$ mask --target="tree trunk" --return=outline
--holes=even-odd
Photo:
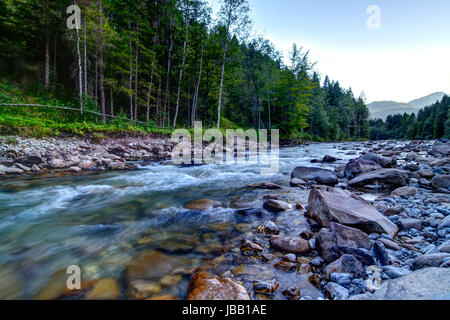
[[[100,27],[99,34],[100,38],[99,51],[99,71],[100,101],[102,117],[103,124],[106,124],[105,102],[104,85],[104,71],[103,50],[103,12],[102,1],[99,1],[100,17]]]
[[[130,19],[128,16],[129,41],[129,54],[130,58],[129,65],[130,68],[129,73],[129,89],[130,93],[129,94],[130,119],[132,122],[134,118],[133,115],[133,90],[132,86],[133,80],[133,70],[132,51],[132,41],[131,26]]]
[[[187,21],[186,24],[186,30],[183,49],[182,64],[180,69],[178,87],[177,98],[176,107],[173,125],[174,129],[176,126],[179,109],[179,105],[181,90],[181,85],[183,73],[186,57],[186,51],[188,38],[189,32],[189,21]]]
[[[135,90],[134,95],[135,93],[134,112],[134,119],[135,123],[137,121],[138,105],[138,76],[139,68],[138,70],[139,54],[139,16],[137,16],[136,25],[136,31],[135,52],[135,80],[134,78],[135,84]]]
[[[162,127],[165,127],[166,113],[168,113],[169,104],[169,85],[171,66],[171,56],[173,48],[174,43],[172,34],[173,22],[172,20],[170,23],[170,36],[168,52],[167,76],[166,79],[166,95],[164,109],[163,114],[163,118]],[[169,120],[169,115],[168,118]]]
[[[49,89],[50,79],[50,63],[49,42],[49,15],[50,17],[49,8],[49,0],[46,0],[46,14],[45,12],[46,18],[46,23],[45,44],[45,61],[44,82],[44,89],[47,91]]]
[[[271,111],[270,94],[270,74],[268,69],[267,75],[268,87],[267,91],[268,107],[268,130],[271,130],[272,126],[271,119]]]
[[[161,108],[161,91],[162,81],[161,77],[159,77],[158,86],[157,100],[156,107],[156,113],[157,117],[156,119],[157,123],[161,123],[160,106]]]
[[[113,94],[113,90],[111,85],[110,90],[110,115],[113,116],[114,116],[114,107]]]
[[[79,27],[81,26],[76,26],[77,44],[77,51],[79,75],[79,89],[80,109],[81,113],[83,110],[83,87],[82,80],[83,76],[82,69],[81,57],[80,50],[80,44]],[[76,1],[74,1],[75,6],[76,5]]]
[[[203,64],[204,45],[204,41],[202,41],[202,46],[201,53],[200,64],[199,73],[195,90],[195,94],[194,96],[192,108],[191,123],[191,127],[194,127],[194,123],[196,119],[196,111],[198,103],[199,89],[201,81]]]
[[[87,63],[88,65],[87,50],[87,17],[86,19],[87,14],[87,10],[86,8],[88,4],[88,1],[85,1],[85,5],[83,11],[83,28],[84,35],[83,39],[84,53],[84,94],[87,95],[88,93],[88,70]]]
[[[147,94],[146,107],[146,122],[149,123],[150,104],[150,100],[152,91],[153,78],[154,70],[154,64],[152,61],[152,66],[150,78],[149,86]]]
[[[222,62],[221,75],[221,79],[219,93],[218,112],[218,117],[217,128],[220,129],[221,121],[221,112],[222,102],[223,86],[225,69],[226,57],[228,44],[228,40],[226,39],[224,43],[223,57]]]

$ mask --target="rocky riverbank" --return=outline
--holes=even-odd
[[[252,215],[261,217],[261,226],[256,231],[249,231],[238,248],[232,249],[233,253],[225,254],[199,269],[192,279],[189,289],[188,299],[267,299],[283,297],[290,300],[314,299],[353,300],[384,299],[449,299],[450,290],[450,143],[444,140],[431,143],[416,141],[397,148],[394,143],[373,144],[369,143],[360,146],[361,156],[343,165],[336,166],[335,171],[309,167],[298,167],[292,173],[291,187],[310,190],[308,205],[287,200],[282,187],[268,183],[250,186],[270,191],[266,196],[262,208],[248,208],[237,210],[235,214],[246,216]],[[306,276],[308,283],[292,281],[291,285],[280,282],[276,272],[290,273],[295,280]],[[297,228],[293,225],[295,218],[286,223],[282,216],[293,215],[303,215],[306,221]],[[375,190],[386,194],[370,201],[360,197]],[[223,266],[231,260],[241,265],[230,270],[223,270]],[[311,161],[332,163],[338,160],[330,155],[321,160]],[[275,218],[267,220],[266,212],[271,212]],[[317,292],[311,291],[311,285],[317,288]],[[188,208],[196,208],[191,203]]]
[[[101,232],[112,233],[93,248],[76,239],[69,243],[78,250],[101,256],[106,260],[81,266],[84,276],[81,291],[71,292],[65,288],[66,270],[55,273],[37,292],[36,299],[72,298],[89,299],[146,299],[159,300],[182,299],[202,300],[217,299],[255,300],[278,299],[299,300],[322,299],[344,300],[353,299],[448,299],[450,283],[450,142],[438,141],[344,143],[326,146],[327,156],[319,159],[302,160],[302,166],[297,165],[298,150],[292,148],[295,165],[274,180],[235,186],[222,197],[213,192],[202,197],[184,185],[183,200],[155,212],[147,207],[156,200],[140,198],[135,203],[127,196],[120,214],[130,219],[132,214],[147,217],[141,225],[144,231],[126,230],[120,237],[130,236],[132,240],[115,244],[119,257],[113,259],[110,250],[103,247],[115,234],[116,225],[106,228],[101,218]],[[13,279],[14,269],[0,267],[0,279]],[[140,189],[134,181],[123,186],[114,186],[107,190]],[[103,269],[111,265],[117,266],[117,272],[103,273]],[[201,167],[193,167],[199,177],[204,178],[205,174]],[[167,175],[169,170],[183,170],[161,166],[161,173]],[[76,197],[74,201],[96,195],[86,194],[83,198]],[[107,152],[113,144],[102,147]],[[115,211],[110,210],[107,217],[112,217]],[[129,143],[120,144],[132,150]],[[159,223],[149,227],[154,219]],[[181,228],[167,229],[177,224]],[[17,285],[10,286],[20,293]],[[100,205],[97,210],[104,215]]]
[[[132,170],[137,168],[136,163],[145,163],[166,160],[170,158],[173,145],[170,141],[170,137],[164,138],[148,136],[144,137],[110,138],[103,138],[96,141],[90,139],[74,138],[50,138],[34,139],[12,136],[8,137],[0,137],[0,176],[7,176],[27,174],[32,175],[41,175],[51,173],[72,173],[95,172],[118,170]]]

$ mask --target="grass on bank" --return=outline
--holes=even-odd
[[[84,112],[83,115],[78,111],[42,107],[0,106],[0,134],[15,134],[27,137],[35,137],[58,136],[62,134],[69,134],[82,136],[86,134],[101,135],[124,133],[146,134],[153,133],[167,135],[172,133],[172,130],[158,128],[155,123],[149,123],[149,125],[136,124],[132,125],[130,121],[118,119],[107,119],[107,124],[102,124],[101,117]],[[16,85],[6,82],[0,82],[0,104],[31,104],[79,108],[79,106],[59,100],[49,95],[45,95],[37,96],[26,92]],[[98,109],[93,102],[88,101],[84,107],[85,110],[98,112]],[[128,115],[119,114],[117,116],[125,118]]]
[[[78,109],[79,105],[67,102],[50,94],[44,93],[39,95],[24,90],[19,86],[7,81],[0,81],[0,135],[15,135],[38,138],[45,137],[53,137],[65,135],[83,136],[88,135],[96,140],[114,134],[133,134],[144,135],[149,134],[172,135],[173,129],[162,129],[157,127],[154,121],[147,125],[143,125],[138,123],[132,124],[128,120],[114,119],[108,118],[106,124],[102,124],[101,117],[87,113],[82,114],[78,111],[41,107],[1,106],[1,104],[31,104],[66,107]],[[306,132],[294,132],[288,137],[281,136],[280,140],[289,140],[297,143],[310,142],[330,142],[329,140],[312,135]],[[226,118],[222,118],[221,131],[225,135],[227,129],[237,129],[241,127]],[[84,110],[98,112],[98,106],[91,98],[87,98],[84,104]],[[118,114],[117,117],[128,118],[127,114]],[[193,136],[193,129],[188,130]]]

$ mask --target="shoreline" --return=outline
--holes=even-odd
[[[145,134],[129,133],[110,135],[106,137],[97,139],[93,136],[81,137],[72,136],[56,137],[28,138],[15,135],[7,136],[0,136],[0,179],[28,176],[45,176],[51,177],[65,175],[90,174],[104,172],[136,171],[140,169],[138,162],[146,164],[160,163],[171,159],[171,152],[176,144],[170,141],[171,136],[160,134]],[[314,144],[333,143],[364,143],[370,146],[375,143],[371,141],[337,141],[331,142],[297,141],[281,140],[280,148],[289,148],[303,145],[306,146]]]
[[[51,174],[68,174],[95,173],[109,171],[122,171],[137,170],[136,162],[153,163],[167,160],[171,155],[174,144],[167,138],[152,134],[144,136],[108,137],[93,141],[95,139],[70,137],[58,138],[24,138],[17,136],[0,137],[0,178],[8,178],[26,175],[39,176]]]

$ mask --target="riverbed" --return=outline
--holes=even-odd
[[[349,159],[355,158],[362,149],[360,143],[330,144],[316,144],[280,149],[280,172],[272,176],[260,175],[261,166],[244,162],[228,165],[212,165],[184,167],[163,163],[140,167],[137,171],[103,173],[57,177],[17,177],[0,180],[0,288],[0,298],[33,299],[40,296],[53,298],[51,286],[61,287],[61,283],[53,284],[69,265],[80,265],[83,281],[107,278],[116,280],[120,288],[119,298],[128,298],[125,270],[137,255],[150,250],[161,252],[180,261],[176,279],[159,287],[155,295],[170,294],[182,299],[186,297],[189,279],[193,271],[224,253],[239,250],[239,242],[253,232],[266,220],[276,220],[286,235],[297,235],[302,224],[306,224],[305,216],[300,211],[294,210],[275,216],[260,218],[239,218],[235,213],[237,208],[262,207],[263,199],[271,191],[246,188],[251,184],[265,182],[277,183],[284,188],[277,193],[284,200],[294,204],[298,202],[306,206],[309,190],[289,187],[291,171],[297,166],[304,165],[333,169],[338,165],[347,163]],[[220,201],[224,207],[204,212],[183,210],[184,203],[204,198]],[[276,277],[280,283],[307,282],[307,278],[274,271],[269,277]],[[311,164],[311,159],[322,159],[326,154],[342,159],[332,164]],[[311,285],[302,285],[305,294],[316,299],[321,293]],[[221,271],[225,272],[239,266],[237,262],[221,264]],[[239,275],[245,276],[246,271],[238,270]],[[272,298],[282,298],[281,293]],[[264,277],[264,270],[257,271]],[[357,153],[349,154],[350,149]]]

